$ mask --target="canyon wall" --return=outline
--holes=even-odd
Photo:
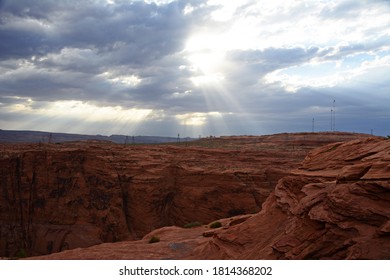
[[[151,231],[168,226],[181,226],[195,221],[205,224],[215,220],[261,211],[263,203],[276,186],[278,181],[292,169],[297,168],[310,149],[342,139],[368,137],[360,135],[335,133],[331,134],[288,134],[258,137],[237,137],[204,139],[200,141],[173,145],[122,145],[103,142],[78,142],[59,144],[2,144],[0,149],[0,255],[4,257],[38,256],[76,248],[89,247],[97,244],[141,239]]]
[[[390,259],[390,140],[370,139],[333,144],[315,150],[308,155],[300,168],[292,171],[279,181],[275,189],[263,205],[262,210],[242,224],[215,233],[209,241],[197,247],[189,258],[264,259]]]

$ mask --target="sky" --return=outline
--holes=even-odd
[[[390,0],[368,0],[255,1],[191,0],[77,0],[0,0],[0,129],[25,130],[108,135],[114,134],[135,135],[183,136],[260,135],[286,132],[339,131],[370,133],[384,136],[390,134]]]

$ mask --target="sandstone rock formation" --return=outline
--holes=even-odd
[[[297,166],[310,149],[323,144],[348,139],[368,137],[364,135],[338,133],[316,134],[285,134],[257,137],[234,137],[205,139],[191,143],[184,142],[173,145],[121,145],[98,141],[57,144],[0,144],[0,256],[8,257],[41,255],[108,242],[139,239],[152,230],[166,226],[181,226],[187,223],[197,221],[205,223],[222,218],[241,214],[258,212],[279,179],[290,169]]]
[[[93,246],[89,248],[70,250],[55,254],[38,257],[42,259],[390,259],[390,141],[376,138],[367,139],[327,145],[310,152],[299,168],[292,170],[278,182],[276,187],[264,203],[260,213],[221,219],[222,228],[211,229],[209,225],[188,229],[173,227],[166,227],[155,230],[138,241],[127,241]],[[159,243],[148,244],[149,239],[153,236],[161,238]]]
[[[211,242],[202,248],[202,254],[220,256],[249,259],[255,258],[288,259],[390,259],[390,238],[389,231],[390,209],[390,141],[375,139],[366,139],[352,142],[332,144],[315,150],[307,156],[300,169],[294,171],[289,175],[280,180],[275,190],[266,201],[261,212],[251,220],[237,228],[228,230],[214,237]],[[240,251],[236,251],[230,256],[223,247],[231,249],[226,240],[235,236],[235,244],[240,244]],[[216,251],[216,247],[221,249]]]
[[[125,240],[137,240],[156,228],[167,236],[154,246],[154,251],[161,246],[160,258],[231,258],[242,256],[255,257],[242,248],[243,244],[253,247],[250,242],[254,238],[249,236],[239,241],[245,234],[235,237],[228,231],[233,228],[239,228],[273,210],[264,209],[246,222],[247,216],[230,218],[221,229],[197,229],[200,233],[193,234],[191,229],[185,231],[180,240],[189,235],[194,238],[191,246],[187,245],[185,254],[173,237],[172,231],[184,232],[180,227],[161,228],[172,225],[181,226],[189,222],[198,221],[206,224],[214,220],[239,214],[257,212],[280,178],[287,174],[289,169],[296,167],[310,148],[340,139],[363,138],[368,136],[337,133],[324,135],[310,134],[281,135],[258,137],[235,137],[200,141],[195,144],[182,143],[182,146],[127,146],[104,143],[72,143],[65,145],[17,145],[3,150],[1,161],[1,217],[0,244],[3,256],[46,254],[76,248],[88,247],[99,243],[116,242],[106,246],[119,246],[142,247],[153,232],[138,241],[128,242],[117,242]],[[302,195],[294,197],[290,189],[282,186],[285,177],[264,205],[271,205],[272,198],[285,188],[290,196],[281,196],[279,203],[284,213],[290,204],[281,201],[297,201]],[[314,161],[307,158],[302,167],[293,174],[305,182],[307,172],[321,172],[309,165]],[[334,162],[332,172],[323,167],[322,172],[328,176],[317,176],[315,180],[333,179],[337,168]],[[164,242],[175,243],[173,255],[164,257]],[[127,249],[128,255],[120,257],[117,253],[115,258],[153,258],[149,256],[133,254]],[[276,218],[265,225],[266,230],[273,224],[279,224]],[[222,239],[226,244],[214,253],[214,247],[219,248]],[[345,172],[352,171],[339,162]],[[337,149],[337,145],[329,148],[329,153]],[[227,248],[233,243],[237,250]],[[294,180],[287,185],[295,186]],[[251,226],[252,231],[260,228]],[[81,258],[95,258],[91,255]],[[273,250],[279,248],[278,242]],[[274,239],[278,234],[272,233]],[[92,250],[95,246],[84,250]]]

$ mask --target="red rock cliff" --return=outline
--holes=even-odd
[[[174,227],[165,227],[152,231],[141,240],[110,243],[38,257],[42,259],[203,259],[374,259],[386,259],[390,258],[389,237],[389,187],[390,142],[376,138],[333,144],[316,149],[309,154],[300,166],[285,174],[264,203],[260,212],[256,214],[233,217],[225,219],[218,218],[222,223],[222,228],[212,229],[206,226],[189,229]],[[191,208],[186,210],[186,205],[194,196],[195,202],[200,200],[196,194],[189,198],[184,196],[182,204],[174,199],[174,205],[180,205],[177,210],[182,218],[184,213],[198,212],[209,217],[213,217],[215,203],[226,213],[232,203],[240,203],[236,198],[246,192],[242,186],[242,193],[228,192],[232,187],[224,189],[218,184],[216,190],[222,189],[227,194],[221,202],[199,201],[201,205],[189,204]],[[201,170],[196,166],[180,161],[179,166],[185,170],[197,170],[202,172],[195,182],[202,182],[198,187],[195,183],[189,190],[200,191],[207,181],[199,181],[216,168],[216,163],[208,164],[207,153],[203,151],[200,160],[205,168]],[[219,176],[223,177],[223,173],[231,174],[234,169],[228,156],[221,151],[208,151],[215,157],[220,152],[218,159],[223,158],[224,171]],[[264,150],[250,159],[247,168],[265,168],[258,161],[264,161]],[[179,167],[162,174],[184,174]],[[259,187],[264,180],[262,176],[251,177]],[[153,244],[147,243],[152,236],[160,237],[160,242]],[[142,197],[147,201],[140,201],[138,205],[148,205],[148,197],[153,197],[153,193]],[[236,157],[242,162],[253,154],[245,154],[245,157]],[[210,209],[209,213],[198,211],[207,205]],[[281,158],[274,159],[273,164],[281,166]],[[167,148],[182,152],[177,154],[190,156],[178,148]],[[216,179],[211,181],[213,185],[221,182]],[[136,173],[143,178],[147,172]],[[230,182],[235,177],[229,177],[224,183]],[[175,216],[173,210],[166,217]],[[154,168],[166,169],[157,164]],[[258,174],[252,169],[249,174]],[[198,206],[197,211],[190,211]],[[225,152],[232,153],[231,148]],[[242,199],[246,203],[251,200]],[[199,161],[190,160],[195,164]]]
[[[181,143],[175,146],[157,145],[124,145],[94,142],[84,142],[57,144],[36,144],[0,145],[0,256],[8,257],[46,254],[81,247],[86,247],[100,243],[139,239],[154,229],[174,225],[182,226],[187,223],[197,221],[205,223],[222,218],[241,214],[258,212],[279,179],[290,169],[297,166],[312,147],[346,138],[356,138],[358,135],[332,134],[323,135],[297,134],[283,134],[274,136],[254,137],[237,137],[205,139],[195,143]]]
[[[275,190],[263,205],[262,211],[240,225],[216,233],[208,242],[196,248],[190,258],[286,259],[390,259],[390,140],[367,139],[329,145],[315,150],[307,156],[300,169],[295,170],[278,182]]]
[[[165,227],[152,232],[139,241],[104,244],[82,249],[71,250],[40,257],[42,259],[254,259],[390,259],[390,140],[368,139],[329,145],[315,150],[308,155],[300,168],[292,171],[278,182],[275,191],[271,193],[258,214],[234,217],[220,220],[223,226],[216,229],[198,227],[191,230],[174,227]],[[160,242],[150,245],[148,241],[151,236],[160,237]]]

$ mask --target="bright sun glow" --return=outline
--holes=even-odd
[[[200,126],[204,125],[207,121],[209,117],[219,117],[222,115],[218,112],[210,112],[206,113],[200,112],[197,112],[193,113],[189,113],[176,115],[176,119],[180,122],[181,125]]]
[[[210,84],[214,83],[221,82],[224,80],[224,76],[220,73],[210,73],[208,74],[197,76],[190,78],[194,85],[197,86],[201,86],[205,84]]]
[[[226,51],[225,47],[218,36],[208,35],[199,35],[191,37],[187,42],[186,51],[188,54],[187,58],[190,63],[191,67],[190,69],[194,72],[194,76],[191,79],[196,86],[200,86],[202,84],[207,84],[211,83],[220,82],[224,77],[223,73],[224,67],[224,60]]]
[[[189,60],[191,63],[194,68],[195,66],[195,70],[199,70],[203,73],[213,73],[218,71],[220,67],[223,60],[223,55],[221,52],[211,51],[204,51],[200,52],[194,52],[194,54],[190,55]]]
[[[253,21],[250,19],[245,20],[238,20],[228,29],[222,33],[209,34],[200,32],[194,34],[188,39],[185,50],[186,56],[190,64],[190,69],[195,73],[191,79],[193,83],[197,86],[204,84],[221,83],[224,79],[225,75],[224,73],[229,65],[226,55],[228,51],[237,50],[254,49],[260,45],[256,38],[258,31],[253,25]]]

